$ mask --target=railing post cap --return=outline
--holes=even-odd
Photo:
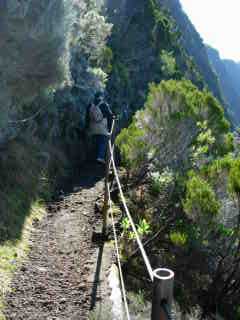
[[[153,277],[160,280],[168,280],[173,279],[175,275],[173,271],[169,269],[165,268],[158,268],[153,271]]]

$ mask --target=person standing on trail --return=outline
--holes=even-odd
[[[94,101],[88,106],[86,116],[86,128],[90,136],[92,136],[95,138],[96,146],[96,161],[102,164],[105,164],[105,158],[107,145],[110,134],[111,127],[114,116],[108,104],[104,100],[104,93],[100,91],[95,94]]]

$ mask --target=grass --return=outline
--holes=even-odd
[[[19,266],[27,255],[29,251],[30,245],[30,238],[31,234],[34,230],[34,225],[36,222],[41,220],[45,213],[45,208],[42,202],[36,200],[32,205],[30,209],[30,214],[26,218],[24,222],[20,239],[16,240],[10,240],[0,243],[0,320],[6,320],[6,319],[3,313],[4,307],[4,298],[6,295],[6,293],[10,291],[10,284],[15,271]]]

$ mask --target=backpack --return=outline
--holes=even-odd
[[[100,110],[99,105],[103,102],[101,102],[97,105],[96,105],[93,103],[90,108],[89,112],[90,120],[93,122],[98,123],[102,121],[103,119],[103,115],[101,109]]]

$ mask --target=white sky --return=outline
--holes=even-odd
[[[240,0],[180,0],[184,11],[185,11],[204,41],[206,43],[217,49],[219,51],[222,58],[232,59],[236,61],[240,61]]]

